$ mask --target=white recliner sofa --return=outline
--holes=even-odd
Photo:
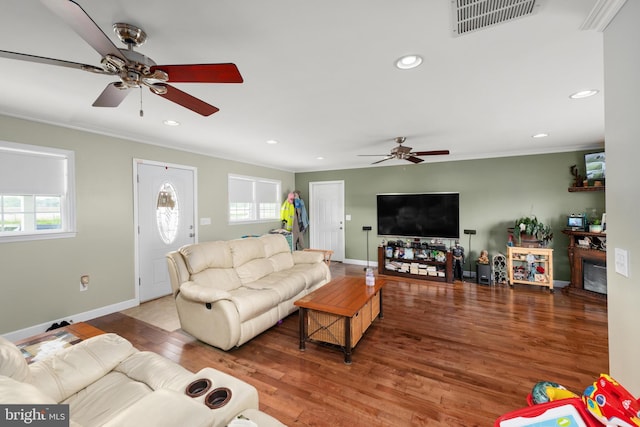
[[[102,334],[73,345],[29,365],[18,348],[12,343],[0,336],[0,404],[40,405],[63,404],[69,405],[70,425],[80,427],[104,426],[108,427],[145,426],[161,427],[196,426],[233,426],[238,420],[243,425],[249,425],[247,419],[257,426],[284,426],[279,421],[258,410],[258,392],[252,385],[212,368],[204,368],[195,374],[156,353],[136,350],[129,341],[115,334]]]
[[[167,254],[168,265],[172,289],[182,329],[196,338],[215,347],[226,350],[239,346],[276,324],[280,320],[297,310],[293,303],[298,299],[329,282],[332,276],[322,253],[309,251],[291,251],[286,238],[279,234],[269,234],[261,236],[225,241],[205,242],[188,245]]]

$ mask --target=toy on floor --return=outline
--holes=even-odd
[[[539,404],[566,398],[576,398],[578,396],[564,387],[556,383],[547,381],[542,381],[535,384],[531,393],[531,404]]]
[[[546,381],[536,383],[527,398],[529,406],[503,415],[496,420],[494,427],[599,427],[603,425],[610,427],[640,427],[640,399],[636,399],[616,381],[608,375],[602,373],[597,381],[587,387],[581,397],[573,393],[557,383]]]
[[[636,399],[623,387],[616,381],[608,375],[602,374],[597,381],[590,386],[586,388],[583,394],[583,400],[589,412],[603,424],[609,427],[617,426],[626,427],[640,426],[640,402]]]

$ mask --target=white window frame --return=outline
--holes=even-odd
[[[9,142],[0,140],[0,157],[3,152],[12,153],[20,153],[31,154],[35,156],[48,156],[60,158],[65,160],[64,177],[64,192],[60,195],[61,199],[61,221],[62,225],[60,229],[49,229],[11,232],[0,232],[0,243],[63,238],[70,238],[76,236],[76,208],[75,185],[75,154],[73,151],[54,148]],[[52,196],[49,194],[19,194],[19,191],[13,192],[2,192],[3,195],[31,196]]]
[[[280,217],[281,195],[281,190],[282,186],[280,180],[276,180],[264,178],[241,175],[228,173],[228,207],[227,212],[229,225],[255,223],[261,223],[279,221]],[[240,180],[250,184],[252,187],[252,197],[250,209],[250,219],[234,220],[232,213],[232,206],[234,202],[232,200],[232,184],[234,180]],[[273,202],[275,207],[274,217],[262,218],[260,216],[259,201],[263,199],[257,194],[258,184],[274,185],[276,198]]]

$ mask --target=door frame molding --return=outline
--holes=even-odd
[[[189,170],[193,172],[193,191],[194,189],[193,206],[194,242],[198,243],[198,224],[197,219],[198,191],[197,185],[198,181],[197,176],[197,168],[192,166],[143,159],[137,158],[133,158],[133,209],[134,219],[133,223],[134,243],[134,278],[133,282],[134,290],[134,300],[140,305],[139,285],[140,281],[139,256],[139,227],[138,204],[139,197],[138,190],[138,183],[139,165],[165,166],[177,169]]]

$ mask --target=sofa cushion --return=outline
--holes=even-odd
[[[103,427],[138,427],[143,426],[166,427],[184,426],[195,427],[206,427],[212,425],[217,416],[204,404],[175,391],[167,390],[159,390],[145,396],[107,422]]]
[[[188,270],[190,274],[195,274],[208,268],[231,268],[233,265],[231,250],[227,242],[223,241],[217,241],[213,242],[204,242],[184,246],[178,250],[183,255]]]
[[[309,288],[314,286],[319,283],[326,281],[328,267],[323,262],[312,265],[308,264],[296,264],[293,268],[289,270],[289,274],[298,277],[302,276],[306,287]]]
[[[30,371],[27,363],[21,352],[17,347],[17,346],[0,335],[0,374],[14,379],[18,381],[27,381],[30,377]]]
[[[115,371],[121,372],[131,379],[144,383],[154,390],[165,388],[178,390],[182,388],[193,374],[183,367],[158,354],[147,351],[140,351],[132,355],[119,364],[115,369]]]
[[[285,301],[297,295],[306,288],[305,278],[300,274],[296,274],[292,275],[289,271],[285,272],[275,272],[263,278],[247,284],[245,286],[252,289],[267,289],[272,290],[278,294],[281,302]]]
[[[112,371],[60,402],[69,406],[71,416],[76,422],[84,427],[101,426],[145,396],[150,394],[154,391],[145,384],[134,380],[120,372]]]
[[[266,234],[259,237],[259,240],[264,244],[265,257],[269,258],[275,254],[282,253],[291,253],[291,248],[285,236],[280,234]]]
[[[103,334],[88,339],[65,349],[49,357],[30,365],[31,375],[31,383],[49,396],[60,402],[94,382],[109,372],[122,361],[137,351],[126,339],[114,334]]]
[[[240,322],[244,322],[272,309],[280,303],[280,296],[274,291],[266,289],[262,289],[258,290],[242,287],[230,292],[234,303],[238,312]]]
[[[219,290],[231,290],[241,286],[241,281],[235,269],[231,268],[208,268],[192,275],[191,279],[195,284],[204,288],[213,288]]]
[[[233,267],[237,268],[252,260],[266,258],[265,253],[265,247],[262,241],[258,238],[246,238],[233,240],[228,242],[231,250],[233,261]]]
[[[0,375],[0,401],[3,405],[10,404],[53,404],[57,403],[55,400],[48,396],[47,396],[30,383],[22,382],[4,375]]]
[[[281,253],[275,254],[269,257],[270,262],[272,263],[275,272],[291,269],[294,265],[293,255],[289,252],[288,252]]]
[[[274,272],[274,267],[269,259],[261,258],[251,260],[236,268],[236,272],[242,284],[250,283],[260,279]]]

